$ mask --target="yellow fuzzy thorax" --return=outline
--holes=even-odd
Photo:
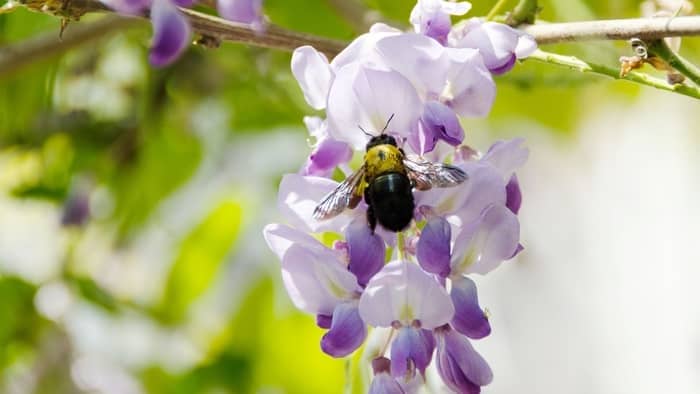
[[[366,153],[364,159],[366,170],[366,180],[369,181],[382,174],[390,172],[397,172],[406,174],[403,162],[403,155],[397,147],[387,144],[373,146]]]

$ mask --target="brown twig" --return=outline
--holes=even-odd
[[[521,28],[533,36],[539,44],[547,44],[570,41],[595,40],[623,40],[635,37],[647,40],[676,36],[700,35],[700,16],[685,16],[681,17],[646,18],[579,22],[528,25]],[[187,9],[181,10],[189,19],[195,32],[209,39],[241,43],[257,46],[291,51],[301,45],[310,45],[332,58],[345,47],[346,42],[293,31],[270,24],[264,32],[256,32],[247,25],[228,21],[218,17]],[[42,36],[0,49],[0,77],[28,63],[61,53],[73,47],[93,40],[109,32],[138,24],[138,19],[111,16],[89,24],[77,25],[70,29],[61,42],[56,34]],[[89,5],[92,0],[80,0],[80,2]]]
[[[93,22],[72,24],[60,38],[57,30],[10,45],[0,48],[0,77],[6,76],[26,65],[52,57],[65,52],[70,49],[93,41],[115,32],[132,26],[143,25],[143,21],[137,18],[129,18],[116,15],[110,15]]]
[[[274,25],[269,25],[264,32],[257,32],[251,29],[248,25],[229,21],[189,9],[180,9],[189,19],[194,31],[202,35],[216,38],[223,41],[235,42],[269,48],[286,50],[290,51],[302,45],[310,45],[331,57],[338,53],[346,46],[345,42],[288,30]]]
[[[685,36],[700,35],[700,16],[689,16],[670,18],[644,18],[544,24],[523,26],[522,30],[533,36],[539,45],[573,41],[596,40],[625,40],[636,37],[648,40],[674,36]],[[217,17],[183,9],[190,19],[196,31],[201,34],[214,36],[226,41],[231,41],[272,48],[290,50],[302,45],[310,45],[332,57],[345,47],[344,42],[292,31],[272,25],[264,34],[258,34],[250,30],[247,25],[230,22]]]

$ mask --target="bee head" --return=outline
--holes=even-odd
[[[371,134],[367,133],[362,127],[358,125],[358,127],[367,135],[372,137],[366,145],[366,150],[369,151],[369,149],[375,146],[388,144],[389,145],[397,146],[396,139],[388,135],[384,134],[390,122],[393,118],[395,114],[392,114],[387,121],[380,135],[376,136],[371,136]]]
[[[383,134],[377,136],[373,136],[369,141],[366,146],[366,150],[369,151],[372,147],[380,145],[386,145],[386,144],[390,145],[397,146],[395,138],[389,135]]]

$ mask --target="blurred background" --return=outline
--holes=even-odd
[[[328,393],[363,392],[356,362],[325,357],[318,345],[323,331],[290,304],[281,282],[278,262],[262,240],[262,226],[277,221],[276,188],[282,174],[298,171],[310,150],[301,117],[312,114],[289,70],[290,53],[226,43],[216,50],[193,46],[175,65],[158,71],[145,62],[151,31],[147,23],[107,34],[90,44],[0,75],[0,393]],[[493,335],[474,344],[492,366],[496,378],[486,393],[700,393],[700,107],[695,99],[527,60],[505,76],[497,77],[498,94],[492,114],[486,119],[464,119],[468,143],[482,150],[498,139],[524,136],[531,151],[529,162],[519,174],[525,200],[521,214],[524,253],[478,281],[481,301],[491,315]],[[292,29],[350,41],[367,26],[355,12],[405,27],[413,0],[369,0],[353,3],[331,0],[264,0],[264,10],[273,23]],[[565,21],[641,16],[641,1],[542,1],[542,20]],[[58,35],[59,19],[21,9],[0,17],[0,45],[6,47],[38,35]],[[625,43],[593,42],[544,48],[611,66],[631,51]],[[700,39],[684,39],[680,52],[698,64]],[[475,1],[470,15],[485,15],[494,1]]]

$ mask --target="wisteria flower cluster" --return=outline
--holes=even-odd
[[[473,18],[452,26],[450,15],[465,15],[471,4],[432,0],[419,0],[410,17],[414,32],[405,32],[377,23],[330,61],[321,53],[308,46],[298,48],[292,56],[292,70],[310,107],[326,111],[326,119],[307,117],[305,121],[317,144],[298,174],[285,174],[279,187],[278,206],[288,224],[270,224],[263,229],[266,242],[281,261],[283,280],[292,302],[301,310],[315,315],[318,326],[327,330],[320,341],[321,350],[334,357],[346,357],[359,348],[368,337],[368,327],[384,327],[392,331],[385,348],[372,356],[373,378],[370,393],[394,393],[415,392],[425,379],[425,372],[433,359],[444,384],[456,392],[473,394],[492,381],[491,369],[469,342],[491,334],[490,322],[478,302],[476,285],[469,275],[486,274],[521,251],[518,215],[522,197],[515,171],[527,161],[528,152],[521,139],[495,142],[483,155],[464,144],[465,133],[458,117],[480,117],[488,115],[497,91],[491,75],[504,73],[537,48],[533,38],[505,25]],[[435,162],[449,160],[469,176],[467,181],[455,187],[413,192],[415,201],[414,222],[399,234],[377,227],[375,233],[367,223],[365,202],[328,220],[314,220],[313,211],[322,198],[339,185],[329,177],[339,169],[349,175],[353,153],[363,154],[369,136],[364,132],[379,134],[393,115],[385,133],[393,136],[404,151]],[[341,238],[328,246],[318,240],[325,233],[336,233]]]
[[[191,42],[192,30],[188,20],[178,9],[178,7],[190,8],[196,0],[101,0],[108,6],[123,14],[132,15],[138,15],[149,12],[153,28],[153,37],[149,57],[149,61],[153,66],[160,67],[168,65],[175,61],[184,51]],[[216,0],[217,9],[220,16],[230,21],[248,24],[256,31],[264,30],[264,17],[262,13],[262,0]]]

